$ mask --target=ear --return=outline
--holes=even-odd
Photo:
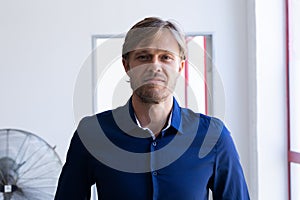
[[[129,64],[128,60],[127,60],[123,58],[122,61],[122,63],[126,73],[130,70]]]
[[[185,65],[186,60],[181,60],[179,66],[179,73],[182,71]]]

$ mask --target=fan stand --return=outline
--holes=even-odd
[[[5,193],[3,194],[4,200],[11,200],[12,196],[12,193]]]
[[[4,199],[2,200],[11,200],[12,198],[13,192],[17,190],[17,186],[13,185],[3,185],[5,186],[1,187],[0,191],[3,192],[3,197]]]
[[[12,198],[13,192],[17,191],[18,189],[18,187],[14,184],[16,183],[19,176],[18,175],[17,170],[19,167],[19,165],[12,159],[8,157],[4,157],[0,159],[0,170],[1,168],[0,174],[1,174],[0,178],[1,182],[0,187],[1,185],[0,192],[4,192],[3,193],[4,200],[9,200]]]

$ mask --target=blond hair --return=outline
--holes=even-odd
[[[127,60],[130,52],[134,50],[141,43],[146,43],[152,41],[156,38],[161,36],[164,32],[166,30],[170,31],[176,40],[178,44],[179,48],[179,55],[182,60],[186,60],[187,49],[185,40],[185,36],[184,34],[175,23],[168,21],[163,20],[159,18],[154,17],[150,17],[142,20],[135,24],[126,34],[122,50],[122,55],[123,59]]]

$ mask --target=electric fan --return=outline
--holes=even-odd
[[[41,138],[31,133],[15,129],[0,129],[0,200],[48,200],[53,199],[56,188],[57,181],[62,165],[60,160],[54,149]]]

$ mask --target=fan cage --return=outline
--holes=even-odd
[[[0,200],[17,200],[21,199],[40,200],[49,200],[54,198],[54,195],[62,165],[61,161],[55,150],[55,147],[52,147],[40,137],[32,133],[23,130],[15,129],[0,129]]]

